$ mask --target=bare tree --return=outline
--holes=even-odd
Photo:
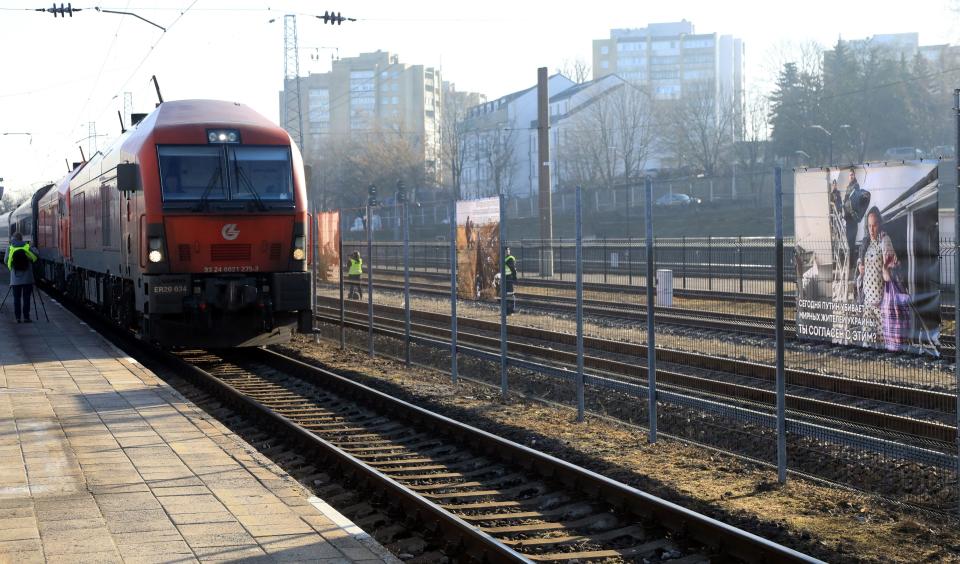
[[[581,59],[570,60],[566,59],[555,71],[569,78],[578,84],[590,81],[592,72],[590,65]]]
[[[653,104],[648,92],[630,83],[625,83],[610,93],[606,102],[612,105],[612,116],[614,121],[613,138],[615,142],[613,153],[614,161],[619,155],[622,165],[624,183],[629,186],[632,180],[642,172],[654,144],[655,137],[653,123]]]
[[[734,141],[734,128],[737,111],[731,97],[725,96],[723,92],[715,92],[710,88],[690,88],[679,100],[666,101],[667,106],[662,113],[663,147],[674,155],[678,162],[687,163],[703,174],[710,176],[717,174]]]
[[[314,165],[314,176],[320,175],[321,192],[327,196],[330,204],[341,207],[362,207],[366,201],[367,187],[372,184],[381,188],[381,199],[390,195],[398,180],[403,180],[408,187],[416,188],[424,185],[426,178],[422,150],[422,141],[419,136],[406,130],[401,122],[381,124],[364,134],[337,140],[332,139],[323,144],[320,150],[321,157]]]
[[[647,92],[632,84],[623,82],[598,95],[576,110],[567,123],[559,125],[560,130],[558,148],[560,166],[558,182],[565,184],[574,184],[612,187],[618,181],[628,184],[642,173],[654,145],[655,131],[653,124],[653,104]]]
[[[468,109],[465,98],[452,90],[444,95],[441,122],[441,157],[446,165],[443,183],[450,187],[454,199],[461,199],[462,177],[464,165],[467,152],[467,141],[464,120]]]
[[[518,161],[515,149],[516,128],[510,126],[502,128],[498,127],[479,132],[479,143],[480,159],[487,175],[488,185],[492,185],[494,193],[490,195],[505,194],[510,192],[510,186]]]

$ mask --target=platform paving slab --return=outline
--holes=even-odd
[[[0,562],[252,562],[399,562],[358,527],[304,489],[284,471],[137,362],[105,340],[48,296],[43,296],[50,322],[43,319],[30,324],[14,324],[8,303],[0,313],[0,425]]]

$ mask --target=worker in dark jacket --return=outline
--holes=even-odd
[[[24,244],[22,234],[18,232],[11,237],[10,246],[6,254],[6,265],[10,273],[10,286],[13,294],[15,319],[17,323],[23,322],[30,323],[30,304],[34,285],[33,264],[39,257],[31,250],[29,242]]]
[[[507,315],[514,313],[515,309],[515,285],[517,278],[516,259],[511,253],[511,248],[505,247],[504,273],[507,297],[506,295]]]

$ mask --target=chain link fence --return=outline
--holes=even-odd
[[[319,228],[321,248],[338,248],[345,289],[340,300],[339,278],[328,273],[317,286],[321,334],[379,354],[387,354],[448,372],[452,380],[465,376],[498,387],[503,394],[518,391],[648,427],[651,441],[663,434],[711,446],[787,471],[833,482],[933,510],[958,511],[957,390],[955,372],[955,242],[946,236],[939,243],[941,329],[937,354],[918,354],[812,340],[797,334],[797,299],[820,281],[809,278],[791,236],[783,239],[781,272],[777,272],[777,240],[771,236],[699,236],[697,209],[656,204],[674,188],[655,185],[612,197],[617,216],[630,214],[629,231],[607,237],[612,219],[601,212],[605,201],[584,191],[570,195],[555,195],[554,210],[570,210],[569,221],[555,222],[553,237],[543,238],[531,230],[534,205],[529,198],[500,198],[480,204],[411,205],[340,211],[337,230]],[[357,252],[363,261],[362,283],[349,279],[349,257]],[[777,339],[777,308],[784,317],[782,341]],[[646,214],[649,210],[654,237],[648,246]],[[767,191],[774,191],[774,174],[763,177]],[[785,202],[792,201],[792,186],[782,186]],[[772,199],[758,212],[773,217]],[[689,236],[675,226],[689,224]],[[661,220],[670,233],[660,235]]]

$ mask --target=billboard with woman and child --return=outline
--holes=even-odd
[[[499,230],[500,214],[500,200],[496,197],[483,199],[457,202],[457,281],[458,295],[461,299],[478,300],[494,300],[497,296],[493,280],[499,271],[500,261],[499,256],[500,248]]]
[[[940,329],[940,286],[937,161],[888,164],[879,163],[840,168],[795,171],[795,206],[797,297],[797,334],[799,338],[896,351],[938,353]]]

